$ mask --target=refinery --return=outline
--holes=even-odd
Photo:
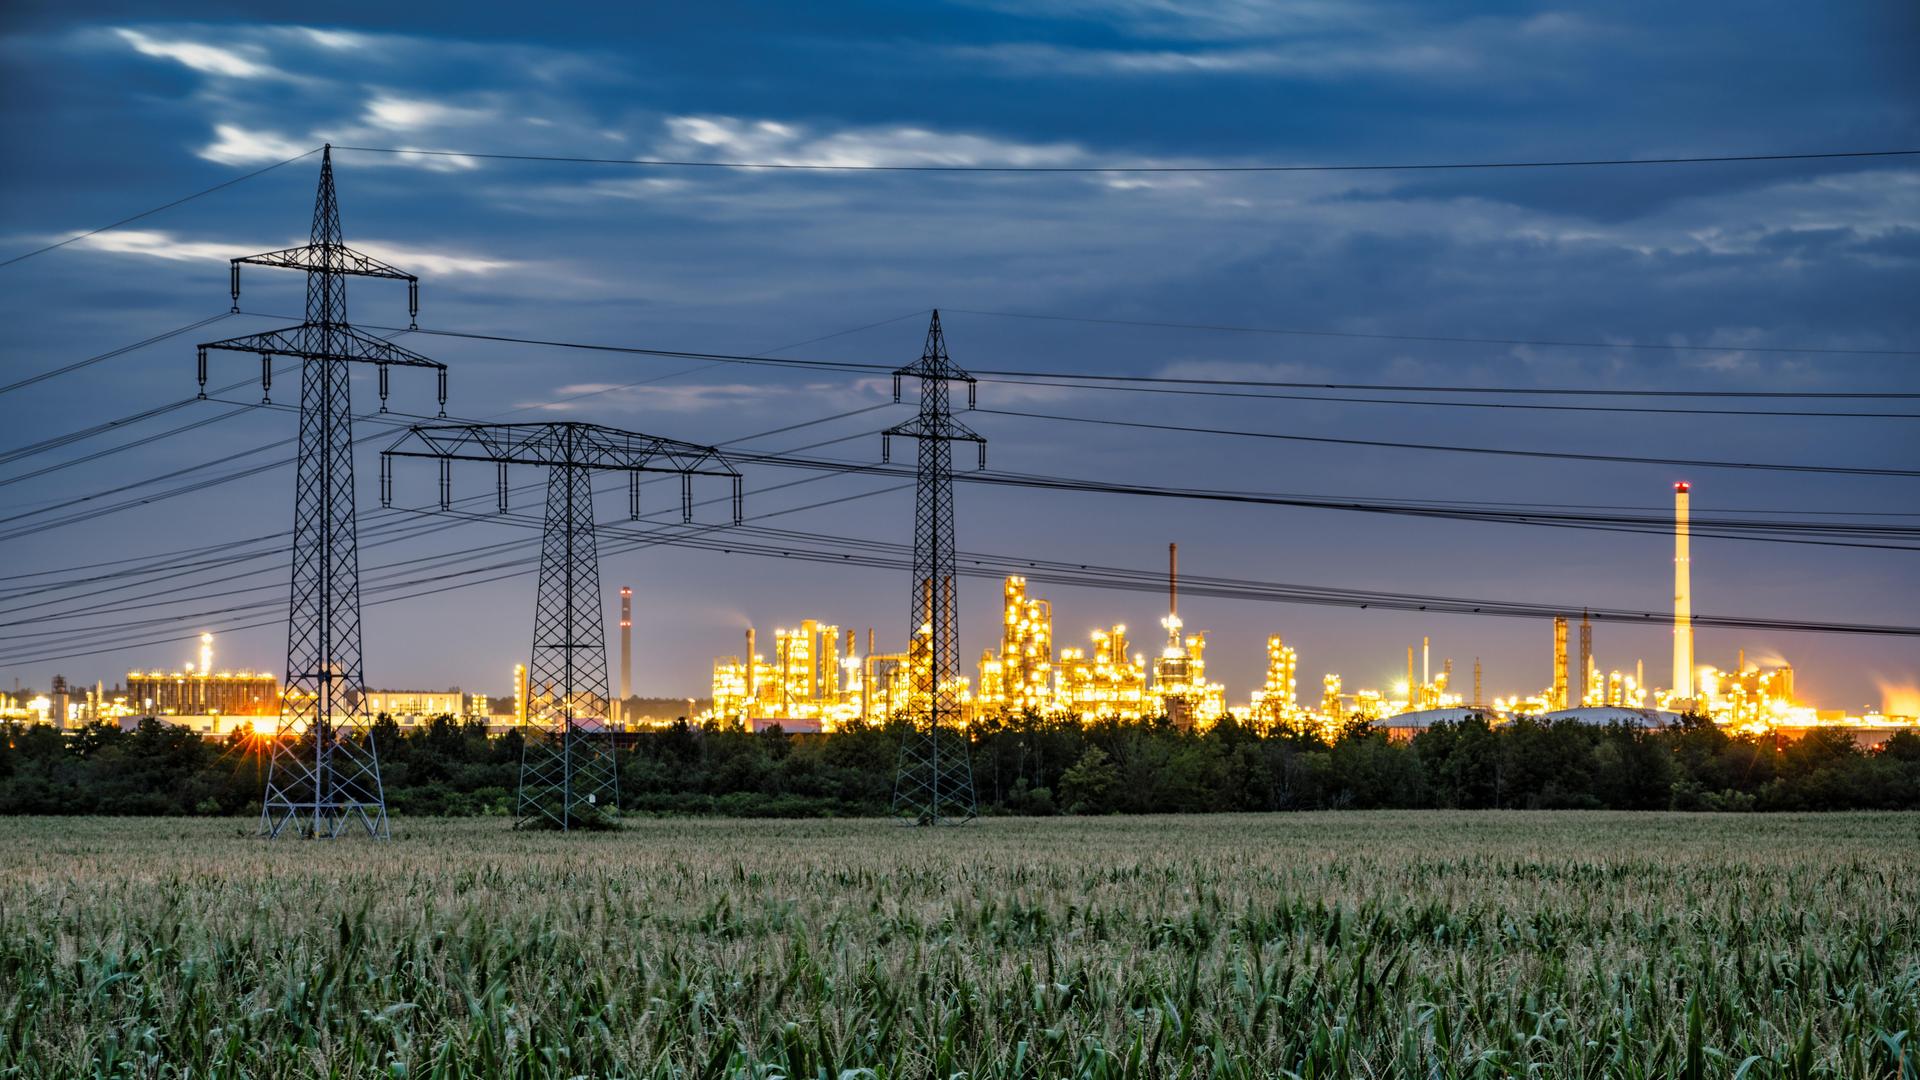
[[[1154,655],[1132,650],[1126,625],[1093,630],[1087,645],[1055,648],[1052,603],[1030,594],[1025,578],[1004,579],[999,646],[982,652],[975,679],[953,688],[968,720],[1027,714],[1092,723],[1162,717],[1181,729],[1204,730],[1225,718],[1261,730],[1306,733],[1330,740],[1355,721],[1373,724],[1391,737],[1406,738],[1432,724],[1478,714],[1497,724],[1521,717],[1658,728],[1693,713],[1740,733],[1772,732],[1788,737],[1819,726],[1851,729],[1863,745],[1878,745],[1892,730],[1920,725],[1916,716],[1815,708],[1796,699],[1791,665],[1750,663],[1742,648],[1729,669],[1696,663],[1692,622],[1690,484],[1674,486],[1673,685],[1662,690],[1648,684],[1644,661],[1603,670],[1595,652],[1592,620],[1582,613],[1574,648],[1569,614],[1552,619],[1551,681],[1531,693],[1486,697],[1481,662],[1475,658],[1471,686],[1458,687],[1450,657],[1435,670],[1430,637],[1405,648],[1405,677],[1387,688],[1351,688],[1337,671],[1322,675],[1318,699],[1301,702],[1298,651],[1277,633],[1267,638],[1265,678],[1240,704],[1229,704],[1226,687],[1207,678],[1205,633],[1187,633],[1179,612],[1177,545],[1169,545],[1164,643]],[[878,653],[869,628],[863,655],[855,631],[810,619],[791,629],[775,629],[771,657],[757,650],[755,629],[745,630],[745,653],[715,659],[708,721],[815,733],[886,718],[905,708],[915,663],[924,663],[925,643],[917,636],[904,653]]]
[[[1090,723],[1161,718],[1182,730],[1205,730],[1226,719],[1262,731],[1306,734],[1330,740],[1358,721],[1403,740],[1436,723],[1478,714],[1496,725],[1521,717],[1658,728],[1695,713],[1735,732],[1792,736],[1820,726],[1850,729],[1863,746],[1878,745],[1895,729],[1920,726],[1920,716],[1815,708],[1796,699],[1794,670],[1787,662],[1756,663],[1738,649],[1730,668],[1696,662],[1692,621],[1689,484],[1675,484],[1671,687],[1650,686],[1644,661],[1604,669],[1594,647],[1594,623],[1584,614],[1553,617],[1547,681],[1531,692],[1487,696],[1478,657],[1468,685],[1457,681],[1452,657],[1435,657],[1430,636],[1404,646],[1404,677],[1385,687],[1354,687],[1337,671],[1322,674],[1317,693],[1302,701],[1300,653],[1278,633],[1266,638],[1264,680],[1232,703],[1226,686],[1208,677],[1206,633],[1188,631],[1180,615],[1178,547],[1169,544],[1166,607],[1155,652],[1138,645],[1124,623],[1092,630],[1084,644],[1056,645],[1053,605],[1018,575],[1003,579],[998,645],[981,651],[975,674],[945,686],[967,723],[1025,715]],[[882,723],[925,705],[914,696],[930,661],[926,625],[899,651],[880,651],[876,634],[813,619],[773,630],[763,651],[755,628],[744,630],[744,651],[714,660],[709,699],[637,699],[632,696],[632,589],[618,588],[619,696],[607,709],[612,730],[643,730],[680,720],[823,735],[853,725]],[[0,693],[0,720],[48,723],[69,731],[99,721],[131,726],[146,716],[184,726],[211,739],[239,732],[270,736],[289,707],[287,693],[273,673],[216,668],[211,634],[201,634],[197,654],[174,668],[129,671],[121,682],[75,686],[56,676],[49,693]],[[514,663],[509,694],[489,695],[450,690],[365,690],[365,710],[407,728],[441,717],[484,724],[494,733],[527,726],[547,694],[531,684],[525,663]]]

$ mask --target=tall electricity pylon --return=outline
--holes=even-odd
[[[307,276],[305,321],[298,326],[204,344],[197,349],[200,396],[205,397],[208,349],[253,353],[261,357],[263,393],[271,395],[271,362],[276,355],[300,359],[301,379],[287,673],[261,814],[261,833],[271,839],[287,831],[310,838],[335,838],[357,821],[373,839],[388,837],[388,822],[377,752],[365,703],[354,493],[349,364],[375,364],[384,412],[389,366],[430,368],[437,372],[441,412],[444,416],[446,366],[353,328],[347,323],[346,277],[356,276],[402,280],[408,284],[410,318],[417,318],[418,277],[344,246],[328,146],[323,157],[308,245],[231,260],[231,291],[237,312],[242,264],[302,270]]]
[[[883,432],[883,460],[889,460],[892,437],[914,438],[918,445],[912,600],[908,661],[911,683],[907,710],[909,722],[899,754],[893,810],[905,823],[922,825],[963,824],[977,815],[968,736],[958,697],[958,629],[954,595],[955,561],[952,443],[969,441],[978,447],[978,467],[985,468],[985,439],[951,417],[949,398],[950,383],[966,384],[969,410],[974,406],[976,380],[950,360],[937,311],[933,312],[920,361],[894,372],[894,399],[899,401],[903,377],[920,379],[919,416]]]
[[[692,478],[697,475],[729,477],[733,484],[733,523],[740,522],[741,487],[738,473],[715,448],[589,424],[566,423],[415,426],[381,454],[381,504],[391,503],[391,459],[398,457],[433,458],[440,462],[440,508],[450,508],[453,460],[494,462],[500,513],[507,510],[507,467],[516,464],[549,468],[540,571],[528,687],[528,735],[523,757],[515,827],[570,828],[601,823],[617,805],[618,785],[612,730],[603,600],[600,593],[591,480],[596,470],[628,473],[629,517],[639,518],[640,476],[647,471],[680,474],[682,522],[692,521]]]

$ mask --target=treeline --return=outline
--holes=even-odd
[[[1544,808],[1730,810],[1920,809],[1920,734],[1902,731],[1876,752],[1861,751],[1844,731],[1817,730],[1796,741],[1732,735],[1697,717],[1664,732],[1525,720],[1492,728],[1479,718],[1434,727],[1403,743],[1357,724],[1330,745],[1307,735],[1257,732],[1229,720],[1204,733],[1183,733],[1164,722],[1082,724],[1027,715],[985,720],[975,725],[973,767],[982,813],[1035,815],[1387,808]],[[865,726],[826,737],[697,727],[683,723],[638,736],[621,754],[621,804],[627,812],[764,816],[871,815],[889,811],[900,729]],[[0,814],[232,815],[254,812],[264,785],[263,743],[246,735],[209,743],[185,729],[149,720],[130,732],[104,723],[66,736],[45,726],[12,726],[0,751]],[[377,734],[387,799],[395,814],[436,815],[511,814],[522,747],[519,733],[490,737],[483,727],[443,719],[403,732],[383,720]]]

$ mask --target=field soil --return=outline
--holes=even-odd
[[[512,833],[502,819],[397,819],[391,843],[259,841],[249,820],[0,818],[0,1076],[661,1076],[750,1077],[1313,1076],[1915,1077],[1920,1069],[1920,814],[1745,815],[1355,812],[1258,816],[996,819],[936,832],[872,821],[629,820],[614,834]]]

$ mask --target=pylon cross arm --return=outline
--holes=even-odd
[[[968,384],[974,384],[978,381],[967,372],[943,357],[924,357],[920,360],[893,372],[894,379],[921,379]]]
[[[423,367],[445,371],[445,365],[388,341],[368,335],[346,324],[334,323],[323,326],[308,324],[201,344],[200,350],[222,350],[256,354],[285,356],[308,360],[327,360],[368,363],[392,366]],[[325,351],[312,348],[309,340],[323,333],[330,346]]]
[[[659,472],[737,478],[740,474],[717,448],[589,424],[555,424],[463,425],[415,425],[382,453],[387,456],[479,461],[507,464],[579,467],[606,471]]]
[[[946,415],[939,424],[930,424],[919,416],[887,429],[883,434],[887,436],[942,441],[960,441],[984,443],[985,438],[958,421]]]
[[[235,267],[243,264],[401,280],[416,281],[418,277],[340,243],[318,243],[232,259]]]

